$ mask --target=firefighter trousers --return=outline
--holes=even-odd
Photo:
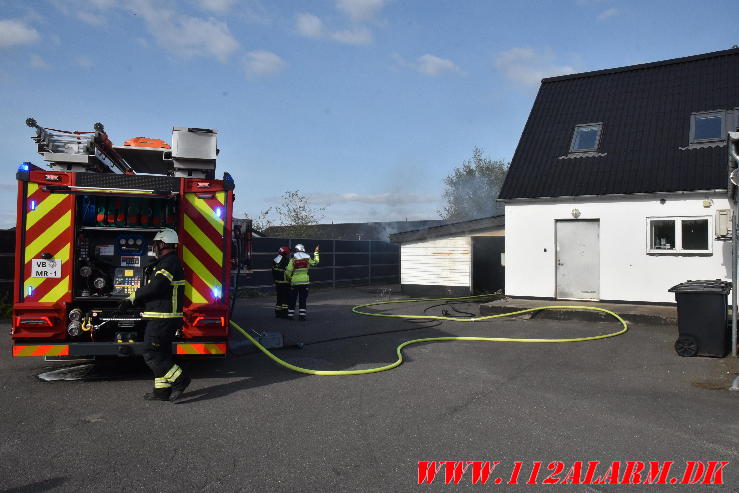
[[[307,313],[306,307],[307,305],[307,299],[309,292],[309,285],[299,285],[297,286],[292,286],[290,293],[290,299],[288,307],[288,318],[293,318],[295,313],[296,301],[299,308],[299,315],[301,319],[306,317]]]
[[[291,288],[289,283],[283,282],[285,283],[275,283],[276,297],[275,311],[275,315],[279,317],[282,316],[286,316],[288,308],[290,296],[290,292]]]
[[[174,363],[172,352],[172,342],[177,331],[182,325],[182,318],[165,318],[161,319],[148,319],[144,335],[144,351],[143,356],[147,365],[152,371],[154,375],[154,392],[158,395],[168,395],[172,389],[182,385],[189,380],[180,366]]]

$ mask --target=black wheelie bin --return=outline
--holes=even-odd
[[[731,281],[715,280],[690,280],[671,287],[668,291],[675,293],[677,305],[679,336],[675,343],[675,350],[679,356],[696,356],[723,357],[729,353],[731,340],[730,327],[728,323],[728,303],[727,296],[730,292],[732,287]]]

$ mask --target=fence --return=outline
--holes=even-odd
[[[239,281],[240,287],[262,290],[272,290],[274,285],[271,271],[272,259],[280,246],[287,246],[291,248],[298,243],[304,244],[308,253],[312,253],[315,246],[320,244],[320,264],[310,270],[311,284],[320,286],[333,287],[373,284],[390,284],[399,283],[400,275],[400,254],[398,245],[380,241],[363,241],[262,238],[257,237],[252,239],[252,264],[253,272],[248,275],[242,275]],[[15,230],[0,230],[0,302],[5,297],[6,303],[12,303],[15,244]]]
[[[13,301],[13,295],[15,260],[15,251],[16,233],[14,228],[10,230],[0,230],[0,301],[11,305]]]
[[[261,238],[255,237],[252,244],[252,273],[241,278],[239,283],[240,287],[262,290],[271,290],[274,286],[271,269],[273,260],[279,247],[286,246],[292,248],[295,244],[302,243],[305,247],[307,253],[312,253],[316,245],[320,245],[320,264],[310,269],[311,285],[334,287],[374,284],[385,284],[398,283],[400,276],[400,253],[399,246],[388,242],[376,241],[323,240],[305,239]]]

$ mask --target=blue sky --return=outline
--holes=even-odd
[[[14,174],[18,163],[29,160],[43,166],[23,121],[31,115],[43,126],[88,131],[96,121],[103,122],[114,145],[137,135],[170,140],[172,126],[212,127],[219,131],[219,171],[229,171],[237,181],[235,213],[255,215],[277,204],[284,191],[299,189],[317,206],[326,206],[324,223],[438,218],[444,178],[479,146],[492,159],[511,160],[542,77],[630,65],[726,49],[739,43],[739,7],[735,0],[683,1],[560,0],[556,1],[371,0],[270,1],[266,0],[0,0],[0,146],[5,164],[0,187],[0,228],[13,226],[15,205]]]

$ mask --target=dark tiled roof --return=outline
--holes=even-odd
[[[394,243],[405,243],[413,241],[420,241],[437,238],[455,236],[473,235],[479,233],[505,228],[505,215],[500,215],[491,217],[458,222],[398,233],[390,235],[390,240]]]
[[[499,197],[504,199],[727,189],[727,150],[725,145],[688,148],[692,112],[739,108],[739,48],[701,55],[614,69],[544,79],[521,137]],[[602,122],[601,140],[596,154],[576,158],[568,154],[575,125]]]
[[[417,229],[419,228],[443,224],[443,220],[427,220],[423,221],[397,221],[385,222],[351,223],[321,224],[300,227],[300,238],[348,240],[364,240],[387,241],[389,235],[397,232]],[[290,226],[272,226],[264,230],[264,234],[269,237],[293,237],[295,228]]]

